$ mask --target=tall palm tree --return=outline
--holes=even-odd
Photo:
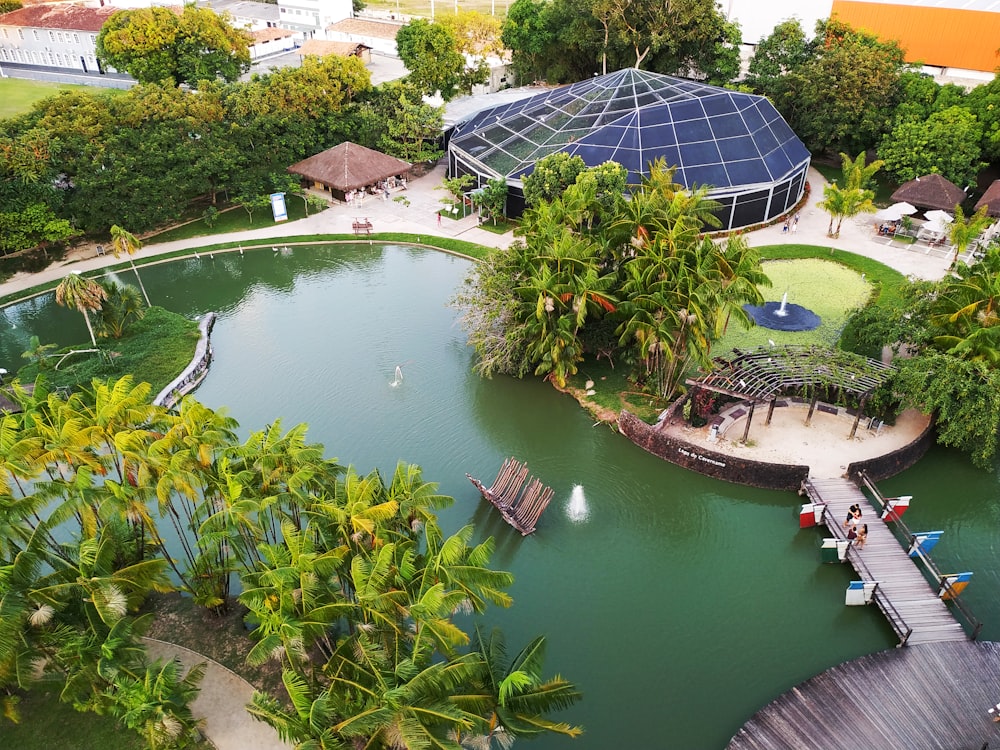
[[[57,304],[68,307],[73,307],[84,315],[87,327],[93,345],[96,349],[96,339],[89,315],[90,311],[99,311],[106,296],[105,290],[96,282],[80,275],[79,271],[73,271],[65,277],[56,288],[55,295]]]
[[[122,252],[126,253],[130,264],[135,274],[147,306],[151,305],[148,295],[144,287],[137,269],[131,257],[141,249],[142,245],[140,241],[131,233],[116,224],[112,226],[110,230],[112,251],[117,258]]]

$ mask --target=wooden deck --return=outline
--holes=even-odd
[[[851,545],[846,558],[862,579],[878,581],[874,600],[900,637],[902,646],[947,641],[966,641],[969,636],[888,527],[879,517],[879,512],[853,482],[845,478],[808,480],[803,486],[813,503],[825,503],[827,507],[823,519],[831,533],[839,539],[846,539],[846,532],[842,525],[851,505],[858,503],[862,508],[862,523],[868,524],[868,538],[863,550]]]
[[[795,750],[807,747],[828,750],[980,750],[986,747],[1000,747],[1000,724],[994,723],[987,712],[1000,698],[1000,643],[966,641],[935,643],[871,654],[833,668],[793,688],[754,715],[731,740],[727,750]]]

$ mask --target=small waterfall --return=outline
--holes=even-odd
[[[572,490],[569,502],[567,506],[567,515],[571,521],[579,523],[588,519],[589,515],[589,509],[586,500],[583,486],[579,485],[575,485]]]

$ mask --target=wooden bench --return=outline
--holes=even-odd
[[[355,235],[365,234],[366,235],[370,235],[372,231],[373,227],[372,223],[366,218],[363,220],[355,219],[352,224],[353,231]]]

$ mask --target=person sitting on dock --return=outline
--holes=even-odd
[[[867,524],[863,524],[858,530],[854,544],[857,549],[863,549],[867,539],[868,529]]]

